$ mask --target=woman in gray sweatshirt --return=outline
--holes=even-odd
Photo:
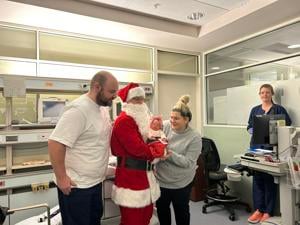
[[[171,217],[170,204],[172,203],[175,215],[176,225],[189,225],[190,223],[189,201],[193,180],[196,172],[197,164],[197,160],[201,152],[202,146],[202,142],[200,134],[189,126],[192,116],[191,112],[187,104],[189,101],[189,96],[182,96],[173,108],[171,112],[170,121],[164,121],[163,131],[166,135],[168,142],[168,148],[171,153],[171,155],[164,160],[161,160],[156,166],[157,178],[160,184],[161,195],[156,204],[160,225],[171,225]]]

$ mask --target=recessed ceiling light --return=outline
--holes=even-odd
[[[192,14],[187,16],[188,19],[191,20],[198,20],[204,16],[204,13],[198,12],[193,12]]]
[[[216,66],[215,67],[211,67],[211,70],[219,70],[221,68]]]
[[[300,44],[296,44],[292,45],[289,45],[288,47],[289,49],[300,48]]]
[[[157,9],[162,5],[160,3],[156,3],[153,5],[155,9]]]

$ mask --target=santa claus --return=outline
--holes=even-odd
[[[160,189],[153,172],[153,166],[151,163],[154,158],[163,157],[164,153],[165,145],[160,142],[146,143],[149,131],[149,124],[150,116],[148,106],[144,103],[145,97],[145,91],[137,84],[131,83],[119,90],[118,94],[123,102],[121,113],[114,123],[111,140],[111,144],[112,154],[117,156],[118,162],[115,177],[115,182],[112,191],[112,198],[115,203],[120,206],[121,217],[121,221],[120,225],[148,225],[152,216],[153,210],[153,203],[160,197]]]

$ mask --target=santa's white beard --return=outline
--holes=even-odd
[[[130,103],[128,104],[124,104],[122,108],[122,109],[128,116],[132,117],[135,121],[144,140],[146,141],[149,132],[150,112],[146,104],[145,103],[141,104],[134,104]]]

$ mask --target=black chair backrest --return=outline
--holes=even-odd
[[[220,159],[217,148],[213,140],[208,138],[203,137],[202,140],[202,155],[205,167],[205,170],[210,171],[218,171],[220,168]]]

